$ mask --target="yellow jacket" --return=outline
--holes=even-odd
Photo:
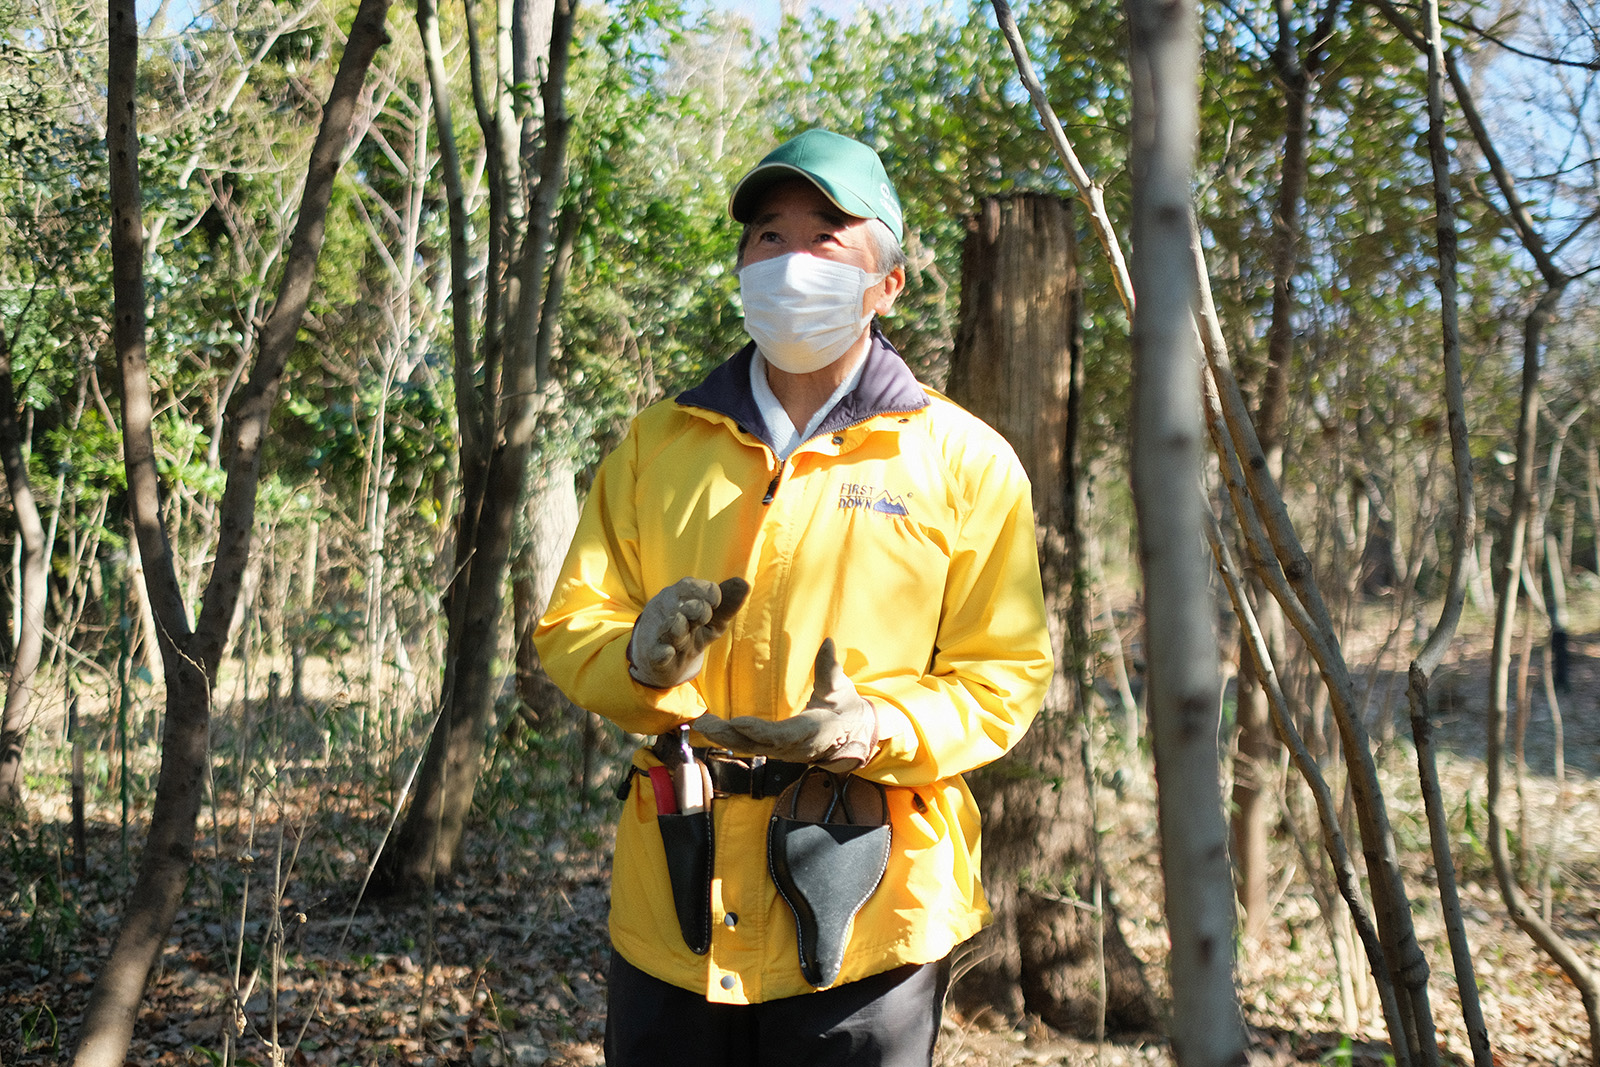
[[[882,746],[860,774],[889,786],[891,857],[881,884],[856,917],[838,982],[852,981],[901,965],[939,960],[989,919],[979,879],[979,814],[961,775],[1001,756],[1019,740],[1039,706],[1052,669],[1038,569],[1028,481],[1011,449],[996,432],[943,397],[920,386],[891,347],[876,332],[863,377],[813,437],[780,464],[749,389],[750,345],[681,397],[645,409],[598,473],[536,641],[546,672],[576,703],[637,734],[664,733],[704,712],[783,718],[804,706],[811,690],[814,656],[824,637],[834,637],[843,669],[879,712]],[[774,800],[719,796],[713,806],[712,946],[702,957],[685,946],[672,902],[648,776],[638,776],[620,815],[613,863],[610,932],[615,949],[644,972],[722,1003],[754,1003],[811,991],[798,964],[794,919],[766,871],[766,833]],[[663,692],[639,685],[629,675],[625,651],[634,621],[650,595],[688,575],[715,581],[738,575],[750,582],[750,596],[692,681]],[[655,759],[642,748],[633,762],[646,769]]]

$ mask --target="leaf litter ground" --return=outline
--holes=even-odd
[[[597,786],[587,809],[547,775],[552,766],[569,775],[570,760],[521,752],[548,773],[522,778],[526,793],[502,786],[519,770],[504,751],[480,796],[463,878],[423,904],[351,906],[389,814],[388,781],[354,783],[337,761],[309,759],[253,772],[247,801],[219,786],[219,804],[204,814],[192,885],[147,996],[127,1062],[134,1064],[381,1065],[394,1064],[581,1066],[602,1063],[610,792]],[[68,1057],[98,966],[108,952],[131,876],[114,801],[90,807],[89,875],[73,876],[64,800],[36,802],[30,828],[13,833],[0,879],[0,1064],[54,1064]],[[1441,675],[1440,741],[1468,931],[1496,1062],[1507,1067],[1588,1063],[1588,1034],[1576,989],[1505,915],[1483,849],[1482,717],[1468,694],[1482,691],[1484,658],[1478,653]],[[1386,1036],[1372,999],[1354,1027],[1344,1023],[1330,942],[1287,835],[1279,832],[1274,918],[1261,942],[1240,946],[1239,989],[1255,1063],[1383,1064]],[[1551,778],[1552,720],[1535,712],[1527,736],[1529,835],[1554,832],[1552,918],[1592,965],[1600,967],[1600,665],[1600,639],[1575,642],[1574,682],[1565,713],[1567,780],[1559,823]],[[1153,795],[1147,776],[1108,777],[1100,811],[1105,859],[1130,942],[1162,985],[1166,948]],[[964,1018],[949,1014],[937,1054],[941,1067],[1171,1063],[1170,1051],[1158,1035],[1086,1041],[1058,1034],[1035,1022]],[[1420,940],[1434,969],[1430,987],[1445,1062],[1470,1062],[1414,781],[1410,745],[1386,744],[1383,764]],[[65,781],[43,777],[34,790],[66,796]],[[218,756],[218,780],[227,777],[228,759]],[[238,1013],[235,986],[248,992]]]

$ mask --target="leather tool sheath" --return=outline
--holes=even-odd
[[[816,988],[831,986],[838,978],[853,919],[881,882],[890,854],[887,798],[883,785],[857,777],[811,768],[781,794],[769,824],[768,853],[770,875],[795,917],[800,968],[805,979]]]

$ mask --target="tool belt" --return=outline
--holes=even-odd
[[[734,755],[719,749],[690,749],[680,733],[660,734],[650,749],[663,766],[645,775],[632,766],[618,789],[619,799],[628,796],[635,775],[651,783],[657,799],[657,821],[662,839],[671,894],[685,944],[698,955],[709,951],[711,940],[710,894],[714,848],[710,804],[683,813],[664,795],[671,792],[670,775],[690,762],[710,780],[712,797],[779,798],[770,820],[767,846],[769,874],[795,917],[799,961],[804,978],[816,988],[825,988],[837,980],[854,915],[876,889],[886,869],[890,844],[886,795],[881,784],[803,764]]]
[[[696,760],[704,764],[711,777],[715,797],[747,796],[757,800],[777,796],[806,772],[808,765],[768,759],[764,757],[738,757],[719,749],[696,748],[692,751]],[[668,767],[678,766],[682,761],[670,734],[662,734],[651,747],[651,751]],[[626,799],[631,789],[633,777],[641,773],[637,767],[631,767],[616,791],[619,799]]]

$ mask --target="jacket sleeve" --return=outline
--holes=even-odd
[[[992,456],[961,482],[962,518],[952,544],[936,644],[927,670],[919,676],[879,678],[858,688],[878,708],[882,743],[878,754],[860,773],[892,785],[919,786],[974,770],[1002,756],[1018,742],[1038,711],[1054,669],[1042,593],[1029,483],[1015,456],[1002,446],[1003,453]]]
[[[543,668],[564,693],[581,707],[610,719],[627,732],[646,734],[665,732],[703,713],[706,704],[692,682],[661,691],[639,684],[628,671],[627,649],[634,624],[648,597],[641,580],[635,484],[638,454],[637,432],[631,431],[625,441],[602,462],[584,506],[577,529],[545,613],[535,630],[534,640]]]

